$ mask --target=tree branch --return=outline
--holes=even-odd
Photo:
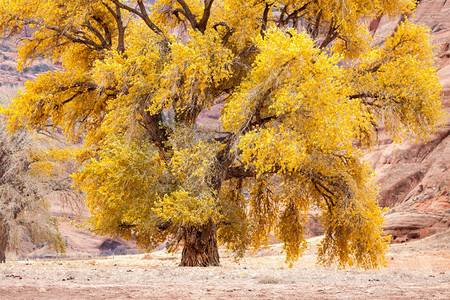
[[[312,38],[315,39],[316,39],[319,33],[320,23],[322,15],[322,13],[320,10],[319,13],[318,13],[315,21],[314,26],[310,32]]]
[[[228,168],[226,173],[225,180],[228,180],[234,178],[240,178],[240,179],[244,178],[248,178],[255,177],[256,175],[256,173],[242,166],[238,167],[230,167]]]
[[[267,3],[266,2],[265,7],[263,14],[261,28],[260,33],[263,38],[265,37],[265,32],[267,29],[268,16],[271,6],[272,8],[273,3]]]
[[[122,16],[120,8],[117,4],[116,6],[116,17],[115,17],[117,25],[118,35],[118,40],[117,51],[122,54],[125,50],[125,28],[124,28]]]
[[[388,100],[393,102],[397,104],[401,103],[400,102],[393,99],[393,98],[375,94],[371,93],[359,93],[361,94],[350,95],[349,98],[352,99],[361,99],[363,104],[375,107],[380,108],[383,106],[375,103],[377,99],[378,100]],[[368,98],[372,98],[376,100],[372,101],[371,102],[366,100]]]
[[[151,21],[148,15],[142,0],[138,0],[137,2],[140,10],[138,10],[125,4],[118,0],[111,0],[112,2],[121,8],[126,10],[138,16],[146,23],[149,28],[157,34],[161,36],[166,40],[167,40],[162,30],[155,24]]]
[[[206,29],[208,21],[210,16],[212,4],[213,4],[214,0],[204,0],[205,4],[203,15],[203,16],[199,23],[198,24],[199,28],[198,28],[200,32],[204,33]]]
[[[280,26],[288,24],[289,21],[294,19],[298,17],[298,14],[306,9],[310,3],[308,2],[301,7],[295,10],[284,19],[283,18],[284,13],[286,13],[283,9],[283,13],[280,16],[280,18],[278,22]]]
[[[107,24],[99,17],[94,15],[93,18],[93,20],[97,22],[103,29],[106,42],[109,47],[113,46],[112,45],[112,35],[110,30]]]
[[[322,42],[319,48],[323,49],[327,47],[330,43],[338,37],[338,33],[333,21],[331,21],[329,29],[325,38]]]
[[[227,31],[225,35],[222,38],[222,44],[225,45],[228,41],[228,40],[234,32],[235,31],[234,28],[230,28],[226,23],[227,22],[220,22],[213,25],[213,30],[214,28],[217,32],[217,27],[220,26],[221,26],[225,27]]]
[[[177,0],[177,2],[181,5],[183,9],[183,13],[190,23],[193,29],[199,29],[199,24],[194,15],[191,11],[189,7],[184,0]],[[202,34],[204,32],[203,30]]]
[[[89,20],[87,20],[85,25],[84,23],[82,26],[83,27],[85,27],[89,29],[100,41],[103,47],[104,48],[110,50],[110,44],[109,46],[102,34],[91,24]]]
[[[161,158],[166,162],[170,158],[172,150],[170,146],[167,142],[171,133],[170,128],[163,125],[162,111],[156,113],[152,115],[147,109],[148,107],[147,102],[144,98],[139,104],[138,111],[142,118],[141,117],[140,125],[146,129],[149,139],[157,148]]]
[[[50,26],[44,25],[44,27],[48,29],[56,32],[61,36],[63,36],[70,40],[71,42],[76,43],[80,43],[95,49],[96,50],[100,51],[105,49],[103,46],[96,43],[84,35],[82,38],[78,37],[76,37],[61,29],[55,26]]]

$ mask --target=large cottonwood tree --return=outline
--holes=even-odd
[[[318,254],[320,262],[373,268],[382,265],[388,241],[381,228],[383,221],[381,209],[377,205],[372,171],[363,158],[361,149],[376,145],[376,124],[383,124],[397,142],[410,132],[425,137],[442,119],[439,84],[434,63],[434,50],[428,29],[405,20],[379,46],[373,46],[367,22],[382,15],[408,15],[414,8],[415,0],[163,0],[153,1],[89,0],[1,0],[0,29],[6,34],[12,34],[29,25],[37,28],[31,38],[24,40],[19,51],[19,67],[23,68],[44,57],[62,63],[62,70],[45,73],[26,85],[26,91],[9,107],[10,129],[48,125],[61,127],[72,140],[84,139],[84,149],[78,153],[85,166],[75,177],[78,185],[87,193],[87,203],[92,213],[92,225],[98,232],[135,239],[143,248],[150,249],[167,240],[173,248],[180,242],[184,245],[181,266],[219,265],[217,239],[241,256],[247,248],[265,244],[273,231],[283,242],[288,261],[295,261],[305,248],[304,226],[310,206],[319,207],[325,235]],[[215,105],[222,105],[220,129],[198,121],[199,115]]]

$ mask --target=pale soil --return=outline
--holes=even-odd
[[[254,256],[245,258],[240,264],[234,263],[230,254],[222,253],[222,266],[207,268],[181,268],[176,266],[180,256],[173,256],[160,251],[145,255],[123,256],[89,259],[41,260],[29,261],[12,261],[0,265],[0,299],[450,299],[450,233],[447,231],[437,236],[406,244],[391,245],[388,257],[389,264],[386,269],[370,271],[347,270],[341,271],[330,268],[323,268],[315,266],[317,238],[309,240],[309,247],[305,254],[293,268],[288,268],[282,255],[279,255],[280,245],[258,251]]]

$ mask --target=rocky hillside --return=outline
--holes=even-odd
[[[19,40],[18,38],[0,38],[0,86],[9,85],[22,85],[26,81],[32,79],[39,74],[47,71],[56,69],[58,67],[53,65],[50,61],[43,61],[39,62],[32,66],[21,71],[17,71],[16,67],[17,65],[16,59]],[[25,31],[24,36],[29,35]]]

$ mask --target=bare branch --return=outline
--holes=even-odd
[[[293,20],[299,17],[299,13],[300,13],[306,9],[310,3],[308,2],[299,8],[294,10],[293,12],[288,15],[287,16],[284,20],[283,18],[284,14],[286,14],[287,13],[285,9],[283,9],[278,22],[280,26],[286,25],[291,20]]]
[[[50,26],[44,25],[44,27],[48,29],[56,32],[61,36],[63,36],[71,41],[71,42],[84,44],[85,45],[96,50],[100,51],[105,49],[102,45],[98,44],[91,40],[91,39],[87,38],[85,34],[83,34],[83,37],[77,37],[67,32],[62,29],[55,26]]]
[[[184,17],[185,15],[185,13],[183,9],[179,8],[176,9],[172,11],[173,12],[171,13],[175,15],[178,20],[178,21],[183,22],[183,21],[180,16],[181,13]]]
[[[104,33],[104,37],[107,44],[110,48],[112,45],[112,35],[110,29],[106,23],[101,18],[97,16],[93,16],[93,20],[103,28]]]
[[[320,22],[322,17],[322,13],[320,10],[319,13],[317,15],[314,25],[313,25],[314,27],[312,28],[310,33],[313,39],[316,39],[319,33],[320,26]]]
[[[244,178],[248,178],[255,177],[256,175],[256,173],[242,166],[238,167],[229,167],[227,170],[225,180],[228,180],[234,178],[240,178],[240,179]]]
[[[292,19],[298,17],[298,14],[302,12],[307,8],[310,3],[311,2],[309,2],[305,4],[301,7],[295,10],[290,14],[288,16],[284,21],[287,22]]]
[[[118,34],[118,41],[117,50],[119,53],[123,53],[125,50],[125,28],[124,28],[122,16],[120,8],[117,4],[116,7],[116,19]]]

